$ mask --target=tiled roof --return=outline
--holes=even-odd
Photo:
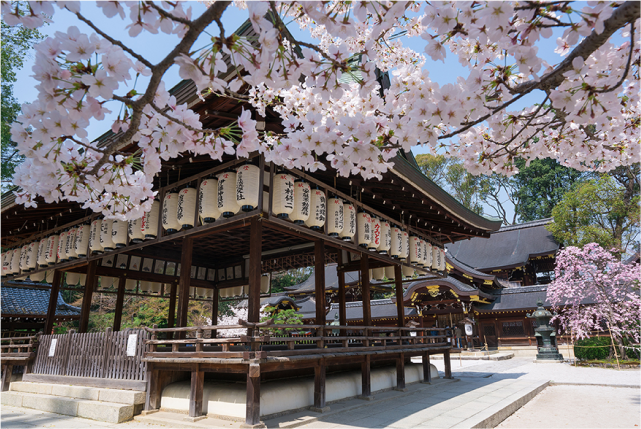
[[[547,298],[547,291],[548,285],[533,285],[531,286],[524,286],[501,289],[493,292],[490,294],[496,297],[492,303],[488,304],[476,304],[475,308],[481,312],[501,311],[510,310],[524,310],[535,309],[538,300],[542,301],[545,307],[552,307]],[[595,304],[593,299],[584,299],[580,304]]]
[[[370,300],[371,316],[372,320],[392,318],[397,318],[397,305],[389,298],[387,299]],[[357,321],[363,319],[363,306],[362,301],[346,302],[346,315],[348,321]],[[333,303],[329,312],[326,317],[327,322],[333,320],[339,309],[337,303]],[[412,316],[417,315],[417,309],[405,307],[405,316]]]
[[[276,295],[278,296],[273,296],[262,298],[260,300],[260,305],[261,307],[265,305],[272,306],[277,306],[283,303],[289,303],[298,309],[298,307],[292,298],[282,295]],[[239,302],[237,306],[240,308],[246,308],[248,304],[248,300],[246,299]]]
[[[26,317],[45,318],[47,313],[51,289],[32,288],[24,287],[12,287],[3,284],[1,288],[1,309],[2,317],[22,316]],[[80,317],[81,309],[65,303],[61,293],[59,293],[56,311],[56,317]]]
[[[337,264],[333,263],[325,266],[325,291],[338,290],[338,279]],[[314,269],[312,269],[312,273],[308,279],[301,283],[285,288],[286,291],[293,293],[315,293],[315,280]],[[356,271],[345,273],[345,281],[347,285],[351,284],[358,283],[359,279],[359,273]]]
[[[473,277],[489,280],[494,280],[495,276],[490,274],[484,273],[475,269],[467,264],[459,260],[452,255],[447,252],[446,255],[446,261],[455,268],[456,268],[465,273]]]

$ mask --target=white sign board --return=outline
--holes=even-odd
[[[415,332],[411,331],[410,334],[410,336],[414,337],[418,334]]]
[[[128,338],[127,345],[127,356],[134,356],[136,355],[137,335],[138,334],[130,334]]]
[[[52,339],[51,342],[48,354],[49,357],[53,357],[54,356],[57,342],[57,339]]]
[[[465,324],[465,334],[469,336],[471,336],[473,333],[473,329],[471,324]]]

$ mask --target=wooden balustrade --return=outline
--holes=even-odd
[[[39,341],[39,334],[31,336],[16,337],[0,338],[0,359],[2,370],[2,374],[0,390],[5,391],[9,390],[10,381],[14,366],[24,366],[23,373],[25,374],[31,371],[31,366],[36,355]]]

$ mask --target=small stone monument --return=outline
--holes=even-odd
[[[564,359],[552,339],[555,335],[553,327],[549,326],[549,322],[552,317],[552,313],[545,309],[541,300],[537,300],[537,310],[531,314],[527,314],[527,318],[533,318],[537,320],[538,326],[535,330],[535,335],[540,338],[541,342],[538,348],[538,352],[534,361],[536,363],[562,363]],[[538,338],[537,339],[537,343],[539,343]]]

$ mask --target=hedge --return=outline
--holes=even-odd
[[[607,359],[610,353],[611,341],[609,337],[595,337],[575,341],[574,354],[577,359],[586,360],[591,360],[595,359],[598,360]]]

